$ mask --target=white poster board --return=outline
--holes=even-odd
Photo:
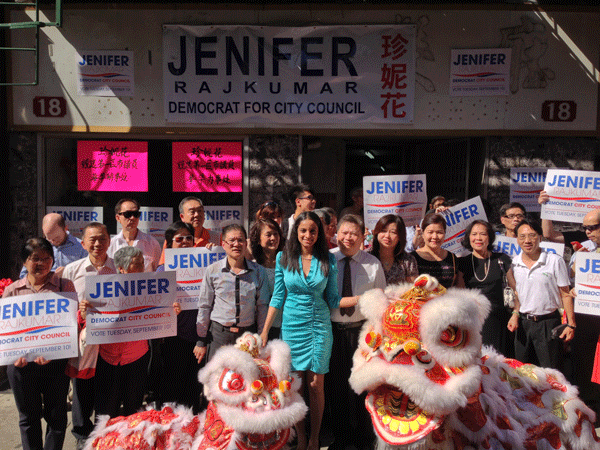
[[[548,169],[544,190],[550,195],[550,200],[543,205],[541,209],[541,218],[556,221],[567,222],[582,223],[585,215],[590,211],[600,207],[600,172],[564,170],[560,169]]]
[[[84,96],[117,97],[132,97],[135,93],[134,70],[134,53],[131,51],[111,50],[86,50],[79,53],[75,69],[77,76],[77,90],[79,95]]]
[[[407,227],[419,224],[423,218],[427,205],[426,174],[412,175],[368,176],[363,177],[364,220],[366,228],[373,230],[378,220],[386,214],[396,214],[402,217]]]
[[[470,223],[476,220],[482,220],[487,221],[487,217],[483,205],[479,196],[473,198],[454,206],[440,213],[446,220],[447,227],[444,241],[442,248],[453,253],[458,256],[462,256],[469,253],[462,245],[462,241],[465,237],[465,229]]]
[[[594,315],[600,315],[600,254],[589,252],[576,252],[575,285],[576,296],[574,302],[575,312]]]
[[[517,242],[516,238],[509,237],[502,235],[497,235],[493,247],[493,251],[496,252],[503,253],[513,258],[521,253],[521,249]],[[563,244],[546,241],[542,241],[539,247],[550,253],[554,253],[563,258],[565,245]]]
[[[46,206],[46,214],[55,213],[62,215],[66,222],[69,232],[74,236],[81,239],[84,227],[91,222],[96,222],[103,223],[103,207],[100,206],[94,207],[62,206]]]
[[[198,308],[198,295],[204,275],[206,267],[226,257],[225,250],[221,247],[212,247],[210,250],[203,247],[181,248],[176,249],[170,248],[165,249],[165,270],[171,271],[175,271],[177,284],[177,302],[180,303],[183,310]]]
[[[510,183],[510,202],[517,202],[523,205],[528,212],[540,212],[541,207],[538,201],[539,193],[543,190],[548,169],[546,168],[515,168],[511,168]]]
[[[174,272],[159,272],[110,275],[103,275],[86,277],[85,297],[91,302],[93,308],[87,312],[86,322],[87,330],[87,343],[92,344],[99,344],[135,341],[177,335],[176,315],[172,305],[176,300],[176,276]]]
[[[0,311],[0,366],[12,364],[22,356],[29,362],[33,361],[40,356],[48,360],[76,357],[78,353],[77,314],[78,305],[76,293],[58,293],[48,292],[42,293],[8,297],[3,299]]]
[[[450,65],[450,95],[455,96],[504,96],[510,94],[511,48],[495,48],[493,49],[452,49]]]

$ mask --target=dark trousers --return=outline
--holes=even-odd
[[[330,370],[326,377],[326,402],[331,404],[332,426],[335,439],[334,444],[336,450],[353,444],[360,450],[366,448],[372,448],[374,437],[370,418],[365,406],[365,398],[366,394],[358,395],[350,388],[349,381],[352,365],[352,358],[358,346],[358,340],[362,323],[352,328],[347,328],[347,324],[338,324],[333,322],[333,344],[330,362]]]
[[[62,450],[67,424],[67,399],[69,380],[65,373],[67,359],[53,361],[43,366],[30,362],[24,368],[18,368],[11,364],[7,368],[7,374],[19,414],[19,425],[23,450]],[[44,444],[43,442],[41,418],[43,417],[47,424]],[[1,426],[11,426],[5,423]]]
[[[126,416],[137,412],[142,406],[146,385],[148,365],[151,353],[147,351],[142,357],[128,364],[122,365],[113,365],[108,363],[98,354],[96,373],[96,388],[95,403],[96,419],[101,415],[108,415],[112,418],[121,415],[121,403],[123,407],[122,414]]]
[[[591,315],[576,313],[576,327],[574,338],[571,344],[573,365],[577,368],[573,372],[573,383],[577,385],[579,389],[579,394],[583,401],[597,413],[600,413],[600,385],[591,381],[594,363],[596,347],[600,330],[600,317]]]
[[[196,343],[175,336],[165,338],[160,347],[160,351],[163,369],[160,379],[160,396],[163,403],[173,402],[193,408],[196,414],[200,412],[200,401],[201,391],[200,384],[198,380],[198,372],[203,364],[199,364],[193,352]]]
[[[244,328],[239,328],[239,331],[234,332],[230,331],[230,327],[225,327],[218,323],[211,320],[210,329],[211,340],[208,346],[208,352],[206,361],[209,361],[220,347],[235,344],[237,338],[247,331],[254,333],[256,332],[256,325]]]
[[[90,420],[94,410],[95,388],[95,377],[87,379],[73,378],[73,385],[72,418],[72,434],[77,439],[86,439],[94,428],[94,423]]]
[[[555,317],[538,321],[538,322],[522,318],[519,319],[519,326],[516,332],[515,343],[515,359],[525,363],[529,363],[540,366],[563,370],[562,366],[564,350],[563,349],[563,341],[559,339],[551,339],[552,329],[561,323],[560,315],[557,311]]]

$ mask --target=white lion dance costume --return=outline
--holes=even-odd
[[[359,347],[354,356],[350,384],[357,393],[367,391],[366,407],[370,413],[380,449],[388,448],[414,450],[445,449],[518,450],[600,449],[600,445],[593,426],[595,415],[577,396],[577,389],[568,383],[559,371],[525,364],[503,357],[487,347],[482,355],[480,331],[490,308],[488,300],[477,291],[441,287],[434,278],[423,274],[413,285],[405,284],[367,292],[359,300],[360,310],[367,319],[360,336]]]
[[[204,386],[204,392],[210,403],[207,410],[198,416],[194,415],[190,409],[180,406],[168,406],[159,411],[150,409],[126,417],[102,418],[86,444],[86,450],[261,450],[280,450],[286,448],[292,436],[291,427],[305,416],[307,408],[299,393],[300,381],[290,376],[290,349],[283,341],[273,340],[263,349],[260,337],[246,332],[235,345],[221,348],[200,372],[198,377]]]

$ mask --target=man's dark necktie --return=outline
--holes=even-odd
[[[351,277],[351,270],[350,265],[351,257],[347,256],[343,258],[344,262],[344,269],[342,287],[342,297],[349,297],[353,296],[352,290]],[[355,311],[355,306],[344,308],[340,308],[340,313],[343,317],[345,315],[352,316]]]

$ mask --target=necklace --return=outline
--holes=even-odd
[[[472,261],[473,273],[478,282],[482,282],[487,278],[489,271],[491,263],[490,259],[489,257],[485,259],[484,264],[484,277],[481,279],[478,277],[476,271],[474,261],[475,257],[472,253]]]

